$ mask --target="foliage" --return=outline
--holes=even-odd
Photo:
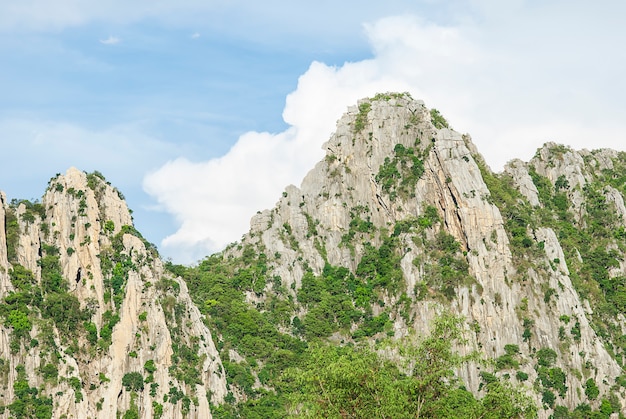
[[[123,238],[124,234],[131,234],[134,232],[123,226],[121,231],[112,238],[110,248],[103,249],[100,254],[101,266],[104,276],[105,298],[105,302],[109,302],[112,296],[116,308],[120,308],[124,295],[124,289],[128,276],[131,271],[136,271],[137,267],[133,261],[131,256],[124,252]]]
[[[17,373],[17,378],[13,385],[14,399],[8,408],[13,418],[27,418],[48,419],[52,418],[52,413],[53,403],[52,398],[39,393],[38,389],[29,385],[23,365],[19,365],[16,369]]]
[[[224,340],[216,342],[217,346],[227,351],[228,345],[236,344],[238,352],[244,356],[253,358],[264,363],[266,372],[272,377],[285,368],[292,365],[306,347],[306,343],[297,338],[280,333],[272,322],[275,316],[270,313],[257,310],[245,302],[243,294],[246,291],[253,291],[254,283],[260,281],[265,283],[267,271],[267,259],[264,255],[255,253],[251,247],[246,247],[242,252],[241,259],[228,262],[223,260],[219,254],[208,257],[193,269],[176,269],[183,277],[190,288],[195,290],[193,297],[203,312],[208,315],[209,326],[213,327],[219,332],[213,334],[214,337],[220,334]],[[280,301],[285,301],[276,297],[269,303],[281,305]]]
[[[412,99],[411,93],[407,92],[387,92],[385,93],[377,93],[372,99],[372,101],[378,101],[383,100],[388,102],[392,99],[401,99],[405,98],[408,99]]]
[[[154,360],[151,359],[147,361],[146,361],[144,365],[144,369],[150,374],[153,374],[156,370],[157,369],[155,363],[154,364]]]
[[[252,388],[255,383],[255,379],[251,372],[250,367],[246,365],[228,361],[223,359],[223,365],[226,375],[230,382],[236,385],[240,388],[247,394],[253,394],[253,390]]]
[[[8,325],[13,328],[13,332],[14,336],[19,337],[23,336],[28,335],[32,327],[32,324],[29,319],[27,314],[25,312],[18,310],[12,310],[8,316]]]
[[[140,419],[139,410],[136,403],[136,394],[132,393],[134,394],[131,394],[131,399],[129,409],[126,411],[122,417],[122,419]]]
[[[201,367],[203,359],[198,354],[199,346],[196,340],[191,346],[190,346],[182,342],[178,335],[179,331],[175,328],[172,343],[172,348],[173,352],[172,357],[172,367],[170,368],[170,372],[176,379],[189,385],[202,384],[197,372]]]
[[[35,278],[32,272],[19,264],[13,264],[13,267],[9,270],[9,275],[12,285],[20,292],[29,292],[33,291],[33,286],[37,283]]]
[[[376,229],[371,221],[369,214],[365,216],[366,220],[361,217],[368,213],[369,209],[363,206],[358,206],[350,209],[350,215],[351,219],[348,232],[342,236],[340,246],[349,246],[353,251],[353,240],[358,233],[361,233],[361,237],[371,236],[376,230]]]
[[[113,221],[111,220],[107,220],[104,224],[103,228],[105,232],[110,233],[112,233],[115,229],[115,225]]]
[[[505,354],[501,356],[496,359],[496,368],[500,370],[503,369],[514,369],[519,366],[519,362],[516,358],[519,353],[519,346],[514,344],[508,344],[504,346]]]
[[[553,349],[549,348],[542,348],[537,351],[537,358],[539,366],[550,367],[553,365],[557,357],[557,353]]]
[[[525,251],[533,246],[533,241],[528,235],[528,226],[533,223],[531,218],[532,210],[528,203],[517,190],[514,185],[513,179],[508,174],[495,175],[489,170],[481,159],[477,157],[476,161],[481,172],[483,179],[489,190],[490,194],[486,199],[498,207],[502,214],[504,220],[507,233],[509,235],[510,243],[517,251],[514,255],[522,256],[528,252]]]
[[[64,279],[61,272],[60,259],[58,253],[58,248],[50,246],[45,248],[45,254],[42,258],[38,260],[38,263],[41,268],[41,285],[43,293],[56,293],[65,292],[67,289],[67,283]]]
[[[283,379],[292,381],[300,391],[295,393],[292,400],[292,414],[299,417],[405,417],[409,413],[410,393],[403,390],[408,378],[402,376],[395,365],[381,359],[374,353],[365,349],[358,350],[348,347],[340,347],[320,344],[312,349],[304,369],[288,371]]]
[[[374,179],[380,184],[383,191],[389,194],[390,199],[394,200],[399,195],[405,199],[410,198],[415,196],[415,186],[424,172],[424,165],[423,161],[431,148],[421,151],[416,147],[420,144],[417,140],[414,147],[407,148],[401,144],[395,144],[393,158],[386,157]]]
[[[445,128],[449,128],[449,125],[447,121],[441,114],[437,109],[434,108],[430,110],[431,121],[435,128],[440,129]]]
[[[424,214],[418,218],[418,222],[419,226],[425,228],[429,228],[433,226],[437,222],[441,221],[436,208],[432,206],[426,206],[424,210]]]
[[[7,325],[12,328],[12,337],[11,346],[14,351],[18,350],[22,338],[30,338],[30,330],[39,313],[43,319],[51,319],[56,327],[65,331],[63,336],[64,340],[72,338],[81,332],[81,325],[90,318],[91,313],[80,308],[80,303],[75,296],[67,292],[67,281],[62,277],[58,248],[48,245],[42,244],[43,255],[38,262],[41,268],[41,284],[39,288],[33,273],[19,264],[15,264],[9,272],[9,276],[15,289],[4,297],[0,309],[0,315],[4,318]]]
[[[538,379],[545,390],[552,389],[556,390],[561,398],[565,397],[568,388],[566,385],[566,375],[564,371],[560,368],[556,367],[550,368],[543,366],[537,367]]]
[[[162,417],[163,413],[163,405],[155,401],[152,402],[153,412],[153,417],[154,419],[158,419]]]
[[[91,189],[95,191],[97,186],[101,184],[102,182],[106,182],[106,180],[104,176],[101,172],[97,171],[93,171],[95,172],[88,173],[86,174],[87,182],[87,186]]]
[[[90,316],[88,312],[80,309],[80,303],[77,297],[67,292],[57,292],[46,295],[41,312],[44,317],[51,318],[59,329],[67,332],[71,335],[76,334],[80,326],[84,321],[88,320]]]
[[[453,369],[476,356],[462,357],[452,350],[453,343],[462,338],[461,319],[445,313],[434,322],[432,334],[417,341],[413,339],[404,341],[396,347],[405,358],[410,361],[407,374],[396,364],[382,357],[367,347],[336,346],[321,344],[314,345],[302,367],[288,370],[283,377],[285,388],[293,390],[290,399],[290,412],[293,417],[326,417],[330,418],[353,417],[402,418],[426,417],[467,418],[490,417],[536,417],[536,409],[529,398],[511,386],[496,380],[487,386],[487,395],[480,401],[460,385]]]
[[[16,208],[8,207],[5,216],[5,229],[7,249],[7,257],[9,262],[15,262],[17,259],[17,248],[19,241],[20,228],[16,214]]]
[[[599,389],[596,384],[593,378],[589,378],[585,383],[584,388],[585,386],[585,394],[590,400],[594,400],[598,397],[599,393]]]
[[[379,289],[395,293],[399,290],[403,281],[403,275],[400,263],[402,255],[399,248],[400,241],[397,237],[393,236],[388,237],[382,236],[382,245],[377,249],[369,243],[365,243],[362,256],[356,270],[356,276],[364,280],[367,284],[366,288],[370,290]],[[360,299],[365,297],[361,294]],[[359,291],[363,294],[364,290]]]
[[[42,366],[40,368],[40,372],[44,380],[48,380],[55,381],[58,377],[58,369],[56,365],[49,363]]]
[[[98,342],[99,347],[105,349],[109,347],[111,343],[112,332],[114,327],[120,319],[119,315],[113,313],[109,310],[103,313],[103,323],[102,327],[100,331],[100,339]]]
[[[344,267],[336,267],[326,264],[321,277],[317,277],[310,272],[306,272],[302,280],[302,285],[297,294],[299,302],[307,306],[309,311],[304,318],[302,331],[308,339],[316,337],[325,337],[340,329],[348,329],[355,323],[364,320],[361,328],[355,333],[354,337],[370,336],[383,330],[386,326],[389,319],[382,315],[376,318],[372,317],[370,313],[365,310],[369,305],[374,297],[374,285],[369,281],[363,279],[361,275],[355,276]]]
[[[359,107],[359,112],[356,117],[355,122],[354,129],[356,133],[361,132],[364,128],[367,121],[367,117],[369,112],[371,108],[371,102],[364,102],[358,105],[358,109]]]
[[[138,372],[125,373],[122,379],[122,384],[126,389],[128,391],[142,391],[144,387],[144,380],[142,374]]]
[[[456,296],[456,288],[462,285],[469,285],[475,281],[469,274],[469,265],[465,257],[460,251],[460,245],[453,236],[442,231],[440,231],[433,242],[426,244],[430,251],[428,255],[431,261],[424,264],[424,270],[426,274],[426,282],[431,289],[439,291],[450,301]],[[417,266],[421,266],[422,260],[417,258],[413,263]]]
[[[84,325],[85,330],[87,333],[87,339],[92,345],[96,344],[98,339],[98,335],[97,326],[92,322],[85,322]]]

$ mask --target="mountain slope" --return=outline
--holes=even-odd
[[[132,226],[132,218],[121,195],[105,181],[99,173],[86,174],[71,168],[66,174],[53,177],[41,202],[15,201],[8,204],[3,194],[0,209],[0,277],[3,326],[0,330],[0,349],[4,388],[0,398],[0,404],[6,406],[3,417],[30,417],[36,412],[37,417],[87,417],[115,418],[126,412],[136,412],[142,417],[210,417],[209,401],[220,402],[226,393],[221,364],[209,332],[192,302],[185,284],[166,273],[156,251]]]
[[[322,414],[350,415],[344,410],[323,410],[341,400],[363,413],[361,401],[380,407],[380,393],[392,398],[378,416],[439,415],[493,415],[525,417],[608,417],[626,410],[626,381],[623,376],[626,297],[626,154],[609,150],[577,151],[548,142],[530,162],[511,161],[502,174],[491,173],[468,136],[452,130],[442,114],[405,94],[388,93],[361,100],[338,121],[336,133],[324,144],[327,156],[312,169],[299,187],[288,186],[274,208],[256,213],[243,240],[189,268],[161,262],[154,247],[142,239],[121,196],[97,173],[87,174],[74,169],[52,179],[41,202],[16,201],[0,205],[0,370],[4,391],[0,394],[1,416],[80,417],[228,417],[263,418]],[[420,375],[434,366],[441,366],[426,387]]]
[[[621,376],[623,320],[620,296],[608,302],[599,298],[603,285],[585,285],[587,279],[609,282],[625,275],[622,238],[609,237],[590,252],[576,248],[581,242],[561,244],[564,231],[588,228],[588,223],[607,223],[594,217],[609,217],[617,231],[623,231],[623,182],[619,190],[601,182],[612,180],[602,171],[607,167],[616,168],[612,178],[624,176],[623,155],[611,151],[549,153],[549,144],[529,163],[513,162],[502,175],[492,174],[468,137],[449,129],[443,116],[404,94],[385,94],[360,101],[339,120],[336,132],[324,146],[328,155],[305,177],[301,187],[288,186],[274,209],[258,213],[251,221],[251,231],[238,243],[202,263],[199,270],[213,273],[214,267],[228,265],[237,285],[231,290],[240,297],[229,297],[247,306],[280,332],[309,341],[319,338],[346,343],[424,332],[444,308],[465,318],[470,342],[457,348],[463,355],[477,349],[495,364],[486,371],[528,388],[546,418],[553,411],[573,410],[580,405],[598,409],[603,398],[615,411],[625,408]],[[216,297],[214,305],[206,310],[219,332],[218,341],[244,356],[238,363],[252,375],[268,373],[252,358],[274,365],[271,358],[255,357],[254,345],[238,344],[229,329],[220,326],[221,300]],[[485,368],[472,362],[459,371],[466,386],[478,395],[484,394]],[[208,274],[205,284],[207,299],[216,285]],[[602,201],[602,214],[595,213],[589,200]],[[614,321],[598,314],[610,304]],[[240,313],[228,313],[229,322],[236,322]],[[584,191],[595,181],[595,196]],[[592,273],[582,278],[577,269],[589,269]],[[557,204],[545,205],[541,199],[557,200]],[[593,263],[593,257],[601,258],[605,265]],[[273,350],[285,349],[278,343]]]

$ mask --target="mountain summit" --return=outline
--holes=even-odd
[[[462,316],[471,330],[466,345],[458,349],[465,353],[477,348],[497,365],[488,371],[529,389],[544,417],[560,407],[574,411],[579,405],[599,406],[602,397],[613,400],[613,410],[621,411],[622,346],[626,267],[624,260],[624,194],[626,190],[626,154],[610,150],[576,151],[549,142],[527,163],[513,160],[499,176],[490,171],[469,137],[452,130],[442,114],[405,94],[382,94],[360,101],[338,121],[336,133],[324,144],[327,154],[304,179],[300,188],[288,186],[274,209],[261,212],[251,220],[251,231],[240,243],[224,252],[224,259],[238,258],[251,248],[255,254],[267,255],[267,271],[274,280],[246,295],[248,302],[263,306],[277,298],[294,298],[294,320],[304,337],[357,342],[364,336],[400,338],[413,332],[423,333],[443,309]],[[344,323],[336,310],[344,310],[319,297],[311,303],[309,293],[323,293],[323,287],[310,278],[327,283],[326,272],[344,267],[358,279],[354,289],[341,290],[352,294],[348,308],[363,311],[361,319]],[[484,367],[469,364],[459,372],[468,388],[478,395],[485,384]],[[541,356],[550,353],[549,362]]]
[[[29,412],[68,417],[213,417],[365,416],[365,397],[371,379],[378,383],[371,394],[380,417],[402,417],[398,413],[437,417],[455,411],[478,417],[490,412],[508,417],[583,417],[616,414],[626,409],[623,372],[626,299],[626,154],[610,150],[578,151],[548,142],[530,162],[511,161],[500,175],[490,171],[468,136],[452,130],[443,116],[405,93],[388,93],[361,100],[338,121],[336,133],[323,145],[327,156],[308,173],[300,187],[288,186],[273,209],[256,213],[243,240],[189,268],[162,263],[156,250],[132,227],[132,218],[121,196],[98,172],[87,174],[74,169],[52,178],[41,202],[3,200],[0,209],[0,319],[0,373],[6,389],[0,396],[5,416],[28,417]],[[444,366],[427,387],[419,371],[435,374],[434,365]],[[355,381],[348,381],[366,358],[369,365]],[[412,397],[393,383],[416,385]],[[386,390],[397,397],[379,399]],[[449,362],[437,364],[439,355]]]
[[[226,393],[226,383],[222,374],[220,361],[209,330],[203,325],[199,311],[192,302],[185,284],[165,272],[156,250],[133,227],[131,215],[121,194],[97,172],[88,174],[71,167],[65,175],[58,175],[50,180],[47,191],[40,202],[14,201],[8,203],[4,194],[0,195],[0,281],[2,304],[0,308],[3,324],[0,334],[0,374],[6,390],[0,395],[0,401],[6,408],[4,417],[36,417],[115,418],[126,412],[141,412],[141,417],[184,417],[191,414],[197,417],[210,417],[210,401],[220,402]]]

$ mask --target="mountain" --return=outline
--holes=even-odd
[[[141,412],[141,417],[210,417],[209,402],[222,402],[226,392],[226,384],[220,360],[209,330],[202,322],[202,316],[191,300],[186,284],[166,272],[154,246],[146,242],[132,225],[131,215],[120,193],[97,172],[88,174],[74,168],[50,180],[47,191],[40,202],[8,201],[0,194],[0,285],[2,301],[0,308],[3,324],[0,330],[0,375],[3,387],[0,397],[4,417],[52,417],[85,418],[89,417],[116,418],[123,413]]]
[[[323,145],[327,155],[304,179],[300,188],[289,185],[274,208],[257,214],[251,221],[251,230],[240,242],[204,262],[198,269],[208,271],[216,264],[229,264],[233,273],[246,273],[236,288],[247,303],[284,331],[309,341],[320,338],[346,343],[405,336],[411,332],[424,333],[444,309],[465,318],[468,343],[457,348],[463,355],[477,349],[496,366],[486,368],[469,362],[459,373],[465,385],[476,395],[484,394],[485,371],[528,388],[543,418],[556,410],[599,409],[603,398],[612,403],[612,410],[623,410],[622,368],[624,325],[624,232],[625,154],[609,150],[578,151],[547,143],[530,162],[512,161],[501,175],[491,173],[468,136],[453,131],[441,114],[406,94],[384,94],[360,101],[339,120],[335,134]],[[254,345],[231,344],[247,358],[256,353]],[[224,315],[217,304],[206,311],[212,319]],[[240,338],[215,322],[216,328],[228,338]]]
[[[338,121],[336,133],[323,145],[327,156],[308,173],[300,187],[288,186],[274,208],[257,213],[242,240],[188,268],[161,262],[155,249],[133,228],[131,216],[120,194],[98,172],[87,174],[74,169],[52,179],[41,202],[3,200],[0,212],[0,320],[0,370],[4,391],[0,396],[4,416],[37,417],[130,417],[365,417],[375,411],[379,417],[559,417],[616,417],[626,410],[624,364],[626,293],[626,153],[609,150],[579,151],[548,142],[529,162],[513,160],[500,175],[490,171],[469,137],[451,129],[442,114],[405,93],[386,93],[359,101]]]

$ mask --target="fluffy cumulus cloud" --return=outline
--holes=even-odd
[[[384,18],[364,27],[372,48],[372,58],[335,67],[315,61],[300,78],[296,90],[287,97],[283,117],[289,128],[278,134],[251,132],[243,135],[226,155],[206,162],[194,162],[183,159],[172,161],[144,178],[144,189],[158,201],[161,208],[177,218],[180,228],[162,242],[163,252],[178,261],[188,263],[222,248],[248,230],[250,217],[258,210],[272,207],[285,186],[291,183],[298,185],[305,174],[323,155],[321,144],[328,139],[342,113],[360,98],[387,91],[407,91],[443,113],[457,130],[470,133],[487,160],[497,171],[512,157],[528,158],[544,141],[558,141],[580,148],[606,146],[623,147],[623,140],[614,136],[626,128],[616,115],[624,110],[624,102],[614,101],[615,92],[598,79],[606,71],[590,65],[584,54],[595,57],[594,42],[607,42],[602,36],[590,43],[590,33],[581,34],[576,23],[588,22],[590,17],[575,7],[556,10],[524,8],[502,8],[494,15],[483,13],[449,27],[431,23],[414,16]],[[569,19],[563,33],[550,36],[553,22],[542,14]],[[604,56],[608,64],[624,68],[619,57]],[[479,8],[486,2],[476,2]],[[511,22],[501,21],[508,16]]]

